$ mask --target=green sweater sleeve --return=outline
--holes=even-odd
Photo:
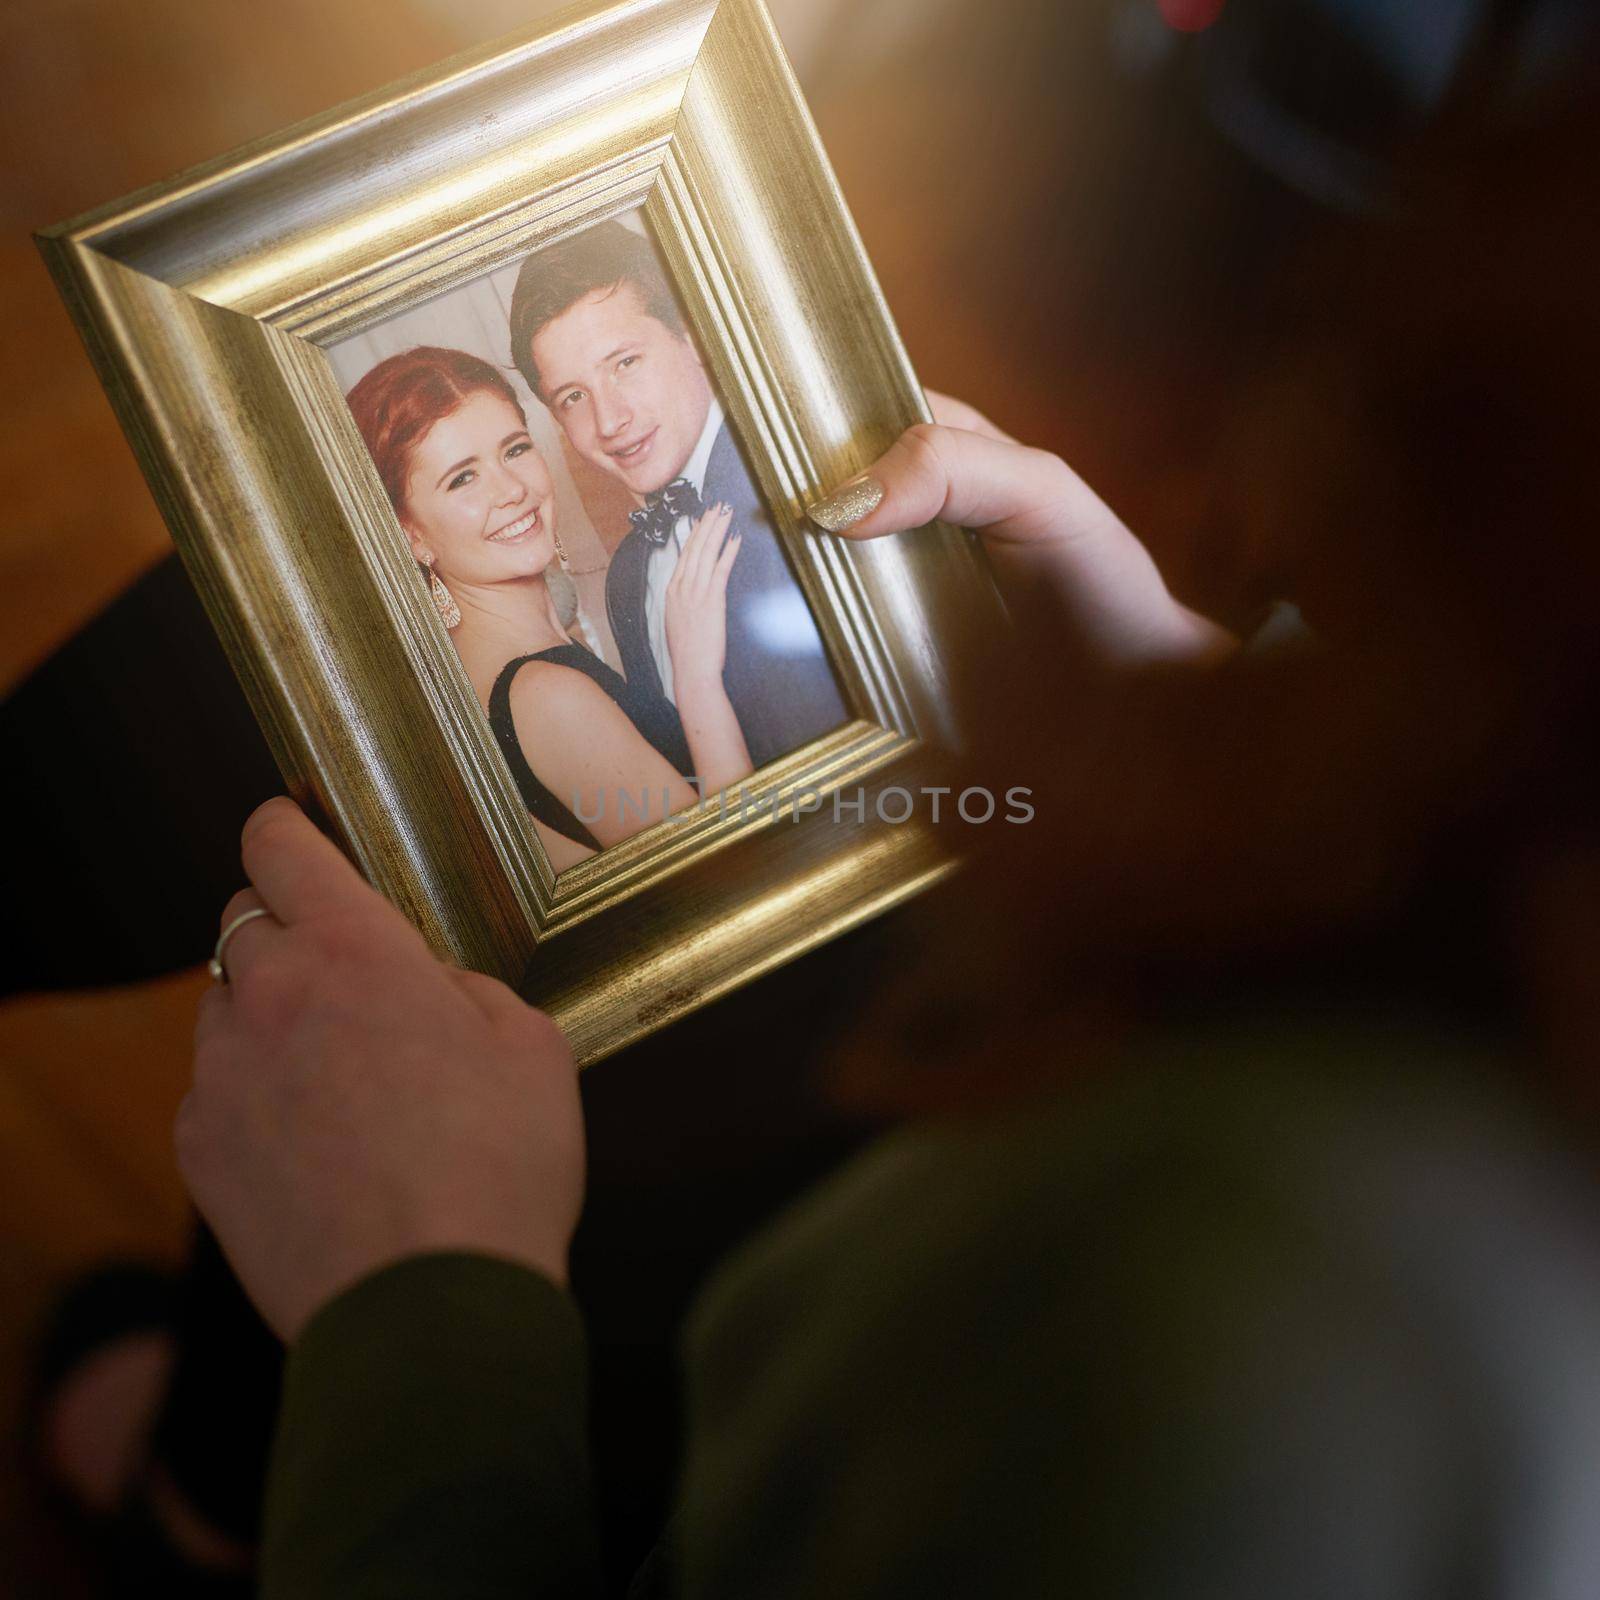
[[[1467,1537],[1476,1459],[1440,1334],[1359,1211],[1377,1181],[1359,1165],[1389,1118],[1345,1116],[1313,1080],[1217,1070],[1202,1057],[1171,1073],[1137,1076],[994,1119],[909,1130],[878,1145],[731,1262],[698,1305],[688,1347],[689,1439],[680,1510],[682,1591],[696,1600],[897,1600],[976,1596],[1236,1600],[1244,1596],[1390,1597],[1446,1590],[1434,1566]]]
[[[599,1593],[600,1571],[588,1461],[585,1345],[579,1314],[569,1297],[528,1267],[488,1257],[454,1253],[412,1257],[370,1275],[318,1312],[290,1353],[268,1486],[261,1592],[265,1600],[347,1600],[534,1595],[554,1600]]]

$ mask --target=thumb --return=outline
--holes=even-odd
[[[910,427],[867,472],[851,480],[830,496],[806,508],[810,519],[825,530],[861,540],[917,528],[935,520],[972,529],[1002,543],[1032,544],[1121,526],[1111,511],[1060,457],[1001,436],[924,422]]]

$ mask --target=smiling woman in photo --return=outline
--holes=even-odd
[[[511,385],[492,365],[464,351],[421,346],[380,362],[349,392],[350,406],[407,538],[554,867],[557,871],[698,800],[691,774],[709,795],[748,775],[752,764],[723,685],[727,580],[740,546],[725,506],[711,506],[696,520],[667,596],[664,619],[678,693],[677,707],[630,685],[564,628],[547,582],[547,570],[561,555],[553,483]]]

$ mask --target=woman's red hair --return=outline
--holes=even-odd
[[[435,424],[458,409],[473,394],[485,390],[504,398],[526,419],[521,403],[505,375],[485,360],[461,350],[422,345],[385,359],[363,376],[346,398],[396,513],[404,511],[405,487],[412,452]]]

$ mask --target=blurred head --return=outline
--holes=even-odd
[[[433,568],[452,589],[513,581],[542,574],[554,554],[554,494],[547,466],[528,434],[525,416],[510,384],[492,365],[464,351],[421,346],[388,359],[369,371],[350,392],[348,402],[418,562]]]
[[[641,497],[665,486],[682,473],[706,424],[711,398],[709,379],[649,242],[618,222],[608,222],[540,252],[524,262],[513,295],[509,322],[513,359],[529,385],[551,411],[578,453]]]
[[[1285,276],[1282,348],[1246,385],[1213,484],[1214,516],[1269,554],[1273,592],[1297,599],[1324,643],[1313,655],[1241,658],[1218,672],[1159,670],[1113,680],[1070,659],[1053,596],[1017,606],[1021,649],[1002,642],[967,682],[969,745],[950,782],[1032,786],[1030,826],[949,829],[968,862],[901,993],[846,1067],[847,1092],[860,1103],[901,1110],[969,1104],[1051,1084],[1094,1059],[1115,1030],[1237,1009],[1259,1016],[1283,1007],[1441,1019],[1534,1049],[1564,1030],[1575,1065],[1545,1056],[1600,1109],[1600,900],[1600,628],[1600,481],[1592,462],[1600,427],[1600,318],[1592,288],[1600,268],[1600,222],[1586,202],[1600,140],[1600,94],[1546,125],[1423,151],[1405,171],[1405,212],[1323,240],[1302,274]]]

